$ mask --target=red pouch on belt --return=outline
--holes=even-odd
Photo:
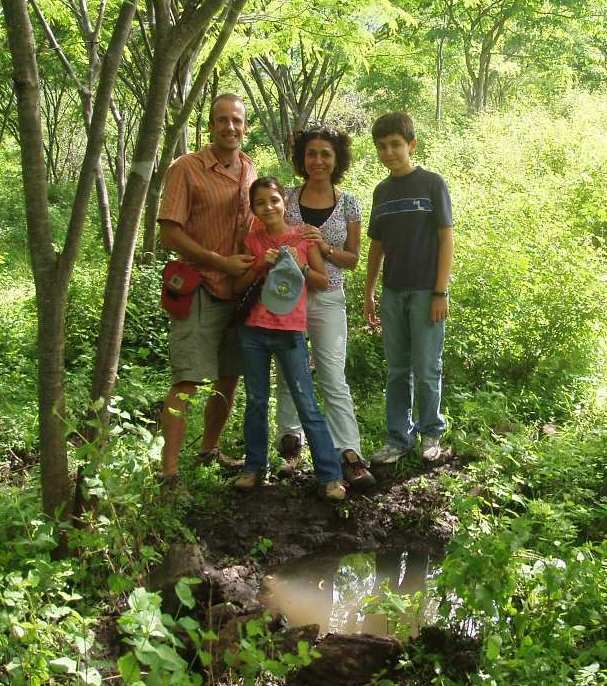
[[[185,319],[189,316],[195,291],[202,283],[201,273],[194,267],[184,262],[177,260],[171,260],[165,265],[162,275],[162,289],[161,302],[162,306],[173,319]]]

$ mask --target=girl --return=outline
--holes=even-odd
[[[246,397],[245,425],[244,429],[246,452],[244,470],[235,480],[234,485],[241,490],[250,490],[264,478],[267,466],[268,434],[268,404],[270,389],[270,370],[272,355],[276,356],[291,393],[311,451],[315,472],[321,485],[322,494],[332,500],[343,500],[345,495],[339,454],[334,447],[326,422],[316,403],[304,335],[306,324],[306,285],[319,289],[325,289],[329,283],[323,260],[315,243],[303,237],[304,226],[288,226],[285,221],[284,189],[274,177],[261,177],[252,184],[249,193],[251,209],[261,224],[244,238],[247,251],[257,259],[252,267],[234,282],[234,291],[241,294],[261,275],[269,270],[276,262],[281,246],[287,246],[305,278],[304,287],[292,310],[285,314],[277,314],[269,310],[261,301],[256,303],[239,331],[243,359]]]

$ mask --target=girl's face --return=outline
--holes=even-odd
[[[252,210],[257,218],[267,225],[272,225],[283,221],[285,210],[285,202],[281,194],[277,188],[273,187],[260,187],[255,192],[253,201]]]
[[[308,141],[305,148],[304,159],[304,168],[308,178],[318,180],[330,179],[335,169],[336,163],[336,154],[332,144],[326,140],[319,138]]]

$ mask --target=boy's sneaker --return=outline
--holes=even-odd
[[[341,481],[335,480],[322,485],[321,488],[321,494],[327,499],[333,501],[343,501],[346,497],[346,488]]]
[[[376,483],[375,479],[368,469],[362,458],[352,449],[347,449],[342,454],[342,465],[345,480],[353,487],[361,490],[365,490],[373,487]]]
[[[240,458],[234,458],[224,454],[217,446],[209,451],[199,452],[198,459],[201,465],[209,465],[216,461],[221,467],[230,470],[239,469],[244,466],[244,459]]]
[[[422,436],[422,459],[428,461],[433,461],[439,458],[441,454],[440,438],[433,436]]]
[[[389,445],[385,445],[370,457],[372,464],[381,465],[394,464],[404,457],[407,451],[401,448]]]
[[[264,472],[252,472],[244,471],[235,477],[233,484],[236,489],[243,491],[250,491],[258,485],[262,483],[265,477]]]
[[[301,461],[302,443],[298,435],[290,434],[285,434],[279,441],[278,449],[279,455],[283,458],[284,462],[279,467],[276,474],[281,478],[287,478],[293,476]]]

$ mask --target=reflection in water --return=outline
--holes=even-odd
[[[268,608],[283,613],[291,625],[319,624],[321,632],[357,633],[362,632],[383,635],[390,633],[387,620],[384,614],[364,614],[362,608],[365,598],[371,595],[381,595],[385,583],[394,593],[414,595],[418,591],[424,592],[438,571],[438,567],[432,563],[427,553],[407,551],[400,553],[361,553],[338,557],[307,558],[283,567],[264,579],[261,599]],[[436,607],[426,600],[421,605],[420,617],[414,614],[402,616],[402,620],[412,626],[413,632],[417,633],[420,624],[426,623],[435,617]]]

